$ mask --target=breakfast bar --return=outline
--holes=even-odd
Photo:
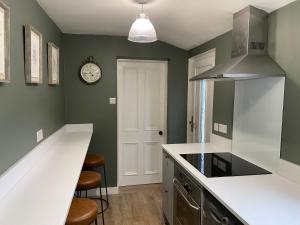
[[[56,132],[30,152],[13,167],[0,177],[0,188],[1,192],[0,205],[0,224],[5,224],[16,225],[20,224],[29,225],[64,225],[66,220],[71,202],[73,198],[78,179],[80,175],[84,161],[93,132],[93,127],[91,123],[84,125],[66,125]]]

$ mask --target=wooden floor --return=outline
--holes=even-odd
[[[128,187],[123,187],[119,189],[120,193],[117,195],[110,195],[109,198],[110,205],[109,209],[105,213],[105,225],[163,225],[162,208],[161,185],[156,184],[154,185],[147,185]],[[101,214],[98,217],[98,224],[101,225],[102,223]]]

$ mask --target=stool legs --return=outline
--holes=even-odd
[[[106,167],[104,163],[103,167],[104,177],[105,183],[106,195],[107,207],[109,207],[108,193],[107,188],[107,184],[106,171]]]
[[[102,213],[101,213],[102,215],[102,219],[103,225],[105,224],[104,221],[104,215],[103,202],[103,198],[102,194],[101,185],[99,186],[100,192],[100,197],[101,209]]]
[[[100,200],[101,209],[99,213],[98,211],[98,214],[102,214],[102,224],[105,225],[104,218],[104,210],[103,201],[106,201],[103,198],[101,186],[101,183],[99,187],[100,192],[100,196],[99,199],[97,198],[90,198],[93,199],[97,199]],[[82,198],[82,191],[75,191],[78,193],[75,193],[75,197],[76,196],[80,198]],[[88,197],[88,190],[85,190],[85,195],[87,199]],[[95,224],[96,225],[98,225],[98,222],[96,217]]]
[[[105,200],[105,206],[107,207],[102,208],[102,210],[103,212],[107,210],[109,208],[109,204],[108,189],[107,184],[106,169],[105,164],[104,164],[97,168],[100,168],[100,171],[96,171],[98,170],[95,168],[91,168],[89,169],[90,171],[99,172],[104,176],[104,180],[105,190],[106,197],[104,199],[102,194],[101,198],[104,202]],[[102,186],[102,183],[101,184]]]

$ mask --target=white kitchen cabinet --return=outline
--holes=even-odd
[[[163,210],[164,216],[167,221],[169,225],[173,225],[173,182],[172,182],[174,175],[174,162],[173,160],[167,153],[163,152],[163,194],[162,192],[163,198]]]

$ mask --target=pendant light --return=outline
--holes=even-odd
[[[130,31],[129,30],[128,40],[133,42],[142,43],[149,43],[157,41],[157,37],[155,29],[149,18],[144,12],[143,7],[143,3],[142,5],[142,11],[139,15],[138,14],[136,19],[132,25]]]

